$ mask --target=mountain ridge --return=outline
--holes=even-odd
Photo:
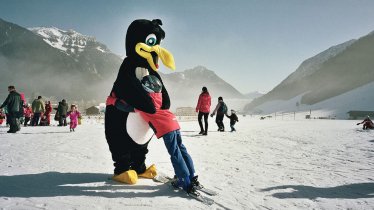
[[[58,100],[64,98],[70,100],[85,100],[101,102],[105,100],[112,87],[123,59],[113,53],[103,44],[97,41],[94,37],[81,34],[74,30],[64,30],[54,27],[33,27],[28,29],[0,19],[0,67],[2,71],[0,83],[15,85],[18,90],[25,93],[26,97],[31,99],[37,95],[41,95]],[[207,86],[212,93],[223,94],[226,98],[235,97],[244,97],[233,86],[222,79],[213,71],[201,66],[197,66],[184,71],[167,74],[161,74],[171,97],[177,99],[184,99],[193,100],[200,92],[202,86]],[[5,92],[0,92],[0,97],[6,97]]]
[[[299,104],[312,105],[337,96],[355,89],[361,86],[365,85],[374,80],[374,70],[373,72],[374,61],[370,55],[374,55],[374,34],[370,33],[356,40],[352,40],[332,47],[308,59],[301,64],[299,68],[269,92],[263,96],[254,100],[245,107],[245,111],[255,110],[256,107],[267,102],[279,100],[287,101],[301,94]],[[310,72],[299,74],[299,70],[306,62],[312,60],[319,61],[323,61],[310,66],[319,67],[315,69],[309,68]],[[337,50],[333,47],[339,48],[336,53],[324,60],[319,58],[319,56],[329,54],[330,50]],[[300,74],[296,80],[294,76]]]

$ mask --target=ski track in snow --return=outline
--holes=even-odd
[[[188,209],[374,209],[374,160],[374,131],[363,131],[356,121],[336,120],[259,120],[255,118],[238,116],[240,121],[236,126],[237,132],[217,132],[214,118],[210,118],[208,136],[197,135],[199,130],[197,122],[181,122],[183,141],[194,161],[199,180],[207,187],[219,192],[219,195],[213,197],[217,203],[211,206],[206,206],[180,192],[173,192],[168,186],[145,179],[140,179],[136,185],[125,185],[109,180],[113,169],[110,153],[105,139],[103,123],[95,120],[86,120],[71,134],[68,127],[23,127],[19,134],[6,134],[7,128],[0,125],[0,209]],[[154,162],[160,171],[171,176],[174,174],[169,156],[161,139],[154,138],[149,145],[149,151],[146,162],[148,166]],[[224,119],[226,130],[229,130],[228,119]]]

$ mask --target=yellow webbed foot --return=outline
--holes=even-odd
[[[118,175],[115,175],[111,178],[114,180],[118,182],[129,184],[136,184],[138,179],[138,176],[136,171],[134,170],[128,170]]]
[[[144,173],[138,175],[139,177],[152,179],[153,178],[157,175],[157,170],[155,166],[155,164],[153,164],[149,167],[148,167]]]

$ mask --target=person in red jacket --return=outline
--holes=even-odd
[[[206,87],[203,87],[202,89],[202,93],[200,94],[196,108],[196,112],[198,112],[198,120],[200,128],[200,132],[199,134],[207,135],[208,129],[208,118],[210,111],[211,102],[211,98],[209,93]],[[202,118],[204,115],[205,131],[202,122]]]
[[[50,114],[52,111],[52,107],[50,101],[47,101],[45,104],[45,111],[44,116],[45,114],[46,118],[47,123],[46,123],[49,127],[50,123]]]

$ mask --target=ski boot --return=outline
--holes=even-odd
[[[196,187],[191,184],[185,189],[185,190],[189,196],[198,197],[200,196],[200,194],[197,190]]]
[[[171,184],[174,188],[179,189],[183,189],[187,194],[191,196],[196,197],[200,196],[200,194],[197,190],[195,186],[190,182],[189,178],[181,179],[180,179],[175,176],[174,175],[174,179],[171,182]]]
[[[195,176],[191,179],[191,185],[192,185],[197,189],[202,189],[203,188],[203,184],[202,186],[198,180],[198,176],[197,175]]]

